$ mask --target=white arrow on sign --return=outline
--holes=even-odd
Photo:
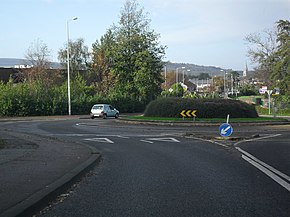
[[[113,144],[114,142],[107,138],[87,138],[89,139],[84,139],[88,141],[100,142],[105,143],[109,143]]]
[[[222,135],[227,134],[227,132],[231,127],[232,126],[228,126],[227,128],[221,130],[221,134],[224,134]]]

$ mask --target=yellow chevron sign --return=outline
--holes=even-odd
[[[196,114],[197,110],[182,110],[182,112],[180,113],[182,117],[196,117]]]

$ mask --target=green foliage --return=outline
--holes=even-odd
[[[290,21],[286,20],[279,20],[277,23],[277,39],[278,45],[277,50],[273,55],[274,60],[275,60],[273,64],[271,78],[275,86],[280,88],[281,92],[281,94],[286,95],[290,95]]]
[[[197,110],[197,118],[225,118],[228,114],[233,118],[245,118],[258,117],[257,113],[254,106],[248,104],[237,100],[223,99],[190,99],[176,98],[170,97],[168,98],[161,98],[151,102],[146,108],[144,116],[153,117],[181,117],[180,113],[183,110]]]
[[[199,80],[206,80],[211,78],[211,76],[207,73],[200,73],[198,77]]]
[[[126,1],[121,12],[119,23],[108,30],[106,34],[101,38],[100,42],[97,41],[93,46],[93,65],[92,70],[96,73],[98,80],[96,86],[102,87],[98,89],[103,92],[105,91],[109,94],[115,92],[119,93],[123,96],[127,96],[135,100],[139,100],[142,104],[147,103],[158,96],[161,91],[161,83],[163,82],[161,74],[163,66],[162,59],[165,51],[165,47],[159,45],[159,35],[150,29],[149,20],[143,10],[138,8],[137,2],[133,0],[131,1]]]
[[[161,96],[164,97],[182,97],[184,93],[184,90],[181,84],[179,83],[174,83],[169,90],[165,90],[161,92]]]
[[[80,38],[72,42],[71,40],[69,43],[70,63],[70,67],[73,77],[81,70],[87,70],[90,62],[90,56],[88,48],[84,43],[84,39]],[[67,68],[67,47],[64,48],[59,50],[58,54],[58,58],[60,62],[63,66],[65,68]]]
[[[183,97],[183,98],[196,99],[216,99],[220,98],[219,94],[216,92],[208,93],[204,93],[190,92],[186,92]]]
[[[146,105],[142,102],[136,99],[129,95],[126,95],[120,92],[116,92],[111,94],[106,98],[106,102],[113,105],[121,112],[123,113],[126,112],[132,113],[137,112],[143,112],[145,108]]]
[[[277,111],[276,115],[279,116],[290,116],[290,108],[288,107],[286,108],[278,108]],[[256,106],[256,109],[259,115],[269,115],[269,109],[264,107],[258,106]],[[274,110],[275,109],[271,108],[271,115],[274,115]]]
[[[30,84],[26,83],[23,83],[15,85],[10,80],[6,85],[2,83],[0,86],[1,93],[0,98],[0,116],[24,116],[33,114],[34,115],[47,115],[52,106],[51,102],[51,98],[52,94],[41,82],[36,81]]]
[[[104,36],[101,37],[100,41],[101,42],[97,41],[92,45],[92,56],[91,73],[92,81],[94,82],[98,92],[104,94],[108,94],[114,89],[116,81],[116,77],[114,76],[112,72],[114,51],[116,45],[114,44],[116,43],[114,37],[113,33],[111,29],[109,29]]]
[[[244,96],[248,96],[257,95],[259,94],[259,92],[254,85],[248,84],[246,85],[242,85],[244,86],[240,87],[240,95]]]
[[[266,31],[263,33],[267,34],[263,37],[259,34],[252,34],[246,37],[246,41],[250,43],[253,47],[249,49],[248,53],[251,58],[254,62],[258,64],[256,71],[256,75],[260,76],[260,80],[264,81],[264,85],[266,85],[271,89],[276,87],[280,88],[280,94],[285,96],[290,95],[290,20],[279,20],[276,24],[276,31]],[[282,97],[278,97],[277,102],[283,99]]]
[[[159,44],[159,35],[150,29],[150,22],[143,10],[139,8],[137,1],[133,0],[127,0],[121,12],[120,19],[118,25],[113,25],[100,40],[93,44],[92,49],[92,55],[88,51],[88,47],[84,45],[84,39],[79,39],[68,43],[70,53],[71,73],[72,77],[70,86],[71,88],[71,98],[72,114],[88,114],[92,105],[96,103],[109,103],[115,106],[122,112],[139,112],[144,110],[146,104],[152,100],[157,98],[161,92],[161,84],[163,81],[161,74],[163,63],[162,59],[165,53],[165,47]],[[52,115],[60,115],[67,114],[68,103],[67,88],[67,83],[61,81],[57,83],[57,77],[47,73],[47,70],[38,70],[29,71],[29,76],[26,82],[15,85],[10,82],[7,84],[0,83],[0,116]],[[60,49],[58,58],[64,67],[67,67],[67,46],[63,49]],[[88,80],[84,80],[81,69],[88,71]],[[41,45],[43,54],[47,54],[47,47]],[[35,57],[34,53],[30,51],[31,57]],[[42,52],[38,52],[36,56],[41,56]]]
[[[68,114],[67,82],[64,82],[61,86],[56,85],[48,86],[40,81],[35,81],[31,83],[23,83],[13,84],[12,79],[6,84],[0,82],[0,116],[30,116],[53,115],[64,115]],[[122,112],[141,112],[145,109],[145,104],[128,95],[116,92],[109,95],[98,94],[94,86],[87,86],[85,80],[79,75],[71,81],[71,98],[72,114],[89,114],[92,105],[98,103],[108,103],[113,105],[118,108]]]

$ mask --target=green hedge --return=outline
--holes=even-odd
[[[6,84],[0,81],[0,117],[9,116],[32,116],[55,115],[68,115],[68,109],[67,82],[59,86],[55,85],[49,86],[43,82],[38,81],[31,83],[25,83],[13,84],[11,81]],[[73,115],[89,114],[92,106],[98,103],[107,103],[111,104],[118,109],[121,113],[130,112],[143,112],[145,108],[145,104],[129,96],[113,93],[114,94],[104,96],[97,93],[96,92],[93,86],[87,86],[82,78],[78,78],[71,82],[71,110]]]
[[[198,118],[225,118],[229,114],[231,118],[253,118],[258,117],[257,113],[254,106],[248,104],[241,101],[228,99],[189,99],[169,97],[167,98],[161,98],[151,102],[146,108],[143,116],[152,117],[181,117],[180,113],[184,110],[197,110],[196,114]]]

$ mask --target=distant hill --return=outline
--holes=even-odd
[[[181,72],[182,67],[186,67],[183,69],[186,70],[186,73],[191,75],[195,75],[196,76],[202,73],[207,73],[211,76],[222,76],[225,70],[226,71],[233,71],[230,69],[224,69],[219,67],[211,66],[205,66],[193,64],[185,63],[178,63],[166,62],[166,67],[167,71],[174,71],[178,68],[180,71]],[[242,74],[242,71],[238,71],[239,74]],[[189,70],[191,71],[188,71]]]
[[[29,62],[25,59],[11,58],[0,58],[0,67],[5,68],[14,68],[16,66],[23,65],[27,65],[28,63]],[[55,62],[51,62],[51,68],[61,68],[61,67],[60,63]]]
[[[222,76],[224,72],[222,70],[226,71],[229,69],[223,69],[219,67],[211,66],[205,66],[193,64],[185,63],[177,63],[167,62],[165,63],[167,71],[174,71],[178,68],[180,71],[182,67],[185,67],[185,70],[189,70],[191,71],[186,71],[187,74],[194,75],[196,76],[202,73],[207,73],[211,76]],[[25,65],[27,64],[27,60],[23,59],[11,58],[0,58],[0,67],[5,68],[13,68],[18,65]],[[57,62],[52,62],[51,65],[52,68],[61,68],[61,64]],[[237,71],[241,74],[242,74],[242,71]]]

